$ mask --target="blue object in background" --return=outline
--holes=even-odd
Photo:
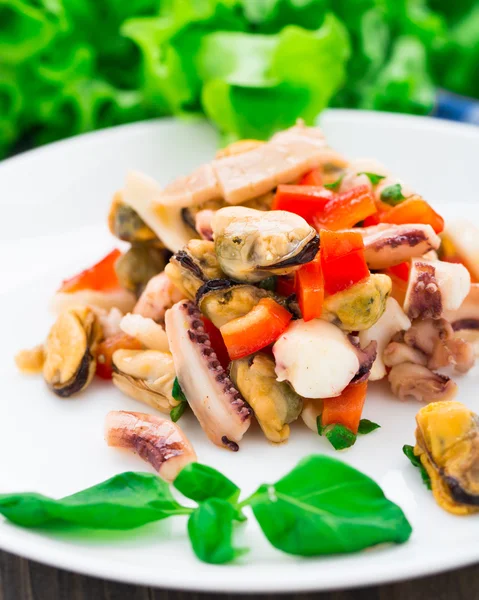
[[[437,103],[433,115],[437,117],[477,125],[479,125],[479,102],[473,99],[448,92],[444,90],[439,90],[437,97]]]

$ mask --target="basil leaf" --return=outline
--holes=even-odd
[[[172,408],[170,411],[170,417],[172,421],[176,423],[181,417],[183,414],[188,403],[184,402],[180,402],[177,406]]]
[[[402,543],[410,537],[412,529],[400,507],[387,499],[381,489],[373,480],[341,461],[322,455],[314,455],[304,459],[287,475],[272,485],[262,485],[248,501],[263,532],[271,544],[284,552],[297,555],[308,556],[353,552],[378,544],[387,542]]]
[[[336,450],[342,450],[350,447],[355,444],[357,437],[350,429],[345,426],[341,424],[336,424],[332,427],[328,427],[324,434],[331,444]]]
[[[325,428],[322,424],[322,419],[321,415],[319,415],[316,420],[318,435],[322,436],[324,432]]]
[[[410,460],[411,464],[419,469],[421,476],[423,482],[430,491],[432,489],[430,477],[422,463],[419,457],[414,454],[414,447],[410,445],[403,445],[403,452],[408,459]]]
[[[405,196],[402,194],[402,190],[401,185],[398,183],[387,187],[382,190],[380,197],[382,201],[392,206],[395,206],[405,200]]]
[[[358,434],[365,435],[375,430],[376,429],[381,427],[380,425],[367,419],[361,419],[359,425],[358,430]]]
[[[175,377],[172,390],[172,396],[176,401],[187,403],[187,399],[180,385],[177,377]]]
[[[7,494],[0,495],[0,513],[12,522],[25,527],[47,526],[55,522],[67,523],[85,527],[103,529],[130,529],[177,514],[189,514],[191,510],[180,505],[172,496],[168,484],[154,474],[126,472],[104,482],[62,499],[57,500],[33,493]]]
[[[369,179],[372,184],[373,185],[377,185],[381,180],[385,178],[385,176],[374,173],[368,172],[360,172],[356,174],[359,175],[366,175]]]
[[[261,281],[257,284],[259,288],[263,289],[268,291],[275,292],[276,290],[277,277],[275,276],[271,276]]]
[[[344,177],[344,174],[343,174],[334,182],[328,184],[324,184],[324,187],[330,190],[334,191],[338,190]]]
[[[178,490],[185,496],[199,503],[210,498],[218,498],[232,502],[237,502],[240,494],[240,489],[232,481],[215,469],[206,465],[194,462],[187,465],[182,469],[174,481],[174,486]]]
[[[244,553],[245,549],[236,549],[233,545],[233,523],[237,518],[237,510],[232,504],[225,500],[218,498],[211,498],[202,503],[198,507],[191,515],[188,521],[188,532],[194,553],[202,561],[213,564],[223,564],[231,561],[238,556]]]

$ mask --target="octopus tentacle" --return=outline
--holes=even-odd
[[[179,382],[188,400],[189,404],[204,430],[214,444],[234,451],[238,450],[238,444],[249,427],[252,412],[220,363],[213,348],[209,337],[204,328],[199,309],[190,301],[179,301],[166,314],[166,330]]]

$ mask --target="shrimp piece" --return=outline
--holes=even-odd
[[[157,322],[164,321],[165,312],[177,302],[185,297],[172,282],[165,273],[160,273],[150,279],[135,306],[133,310],[133,314],[138,314],[146,318],[150,318]]]

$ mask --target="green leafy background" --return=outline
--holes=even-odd
[[[479,97],[479,5],[473,0],[247,0],[0,0],[0,156],[31,146],[107,126],[171,114],[203,113],[219,127],[225,142],[242,137],[266,138],[276,129],[290,125],[300,116],[310,124],[326,105],[428,114],[434,106],[435,87],[439,85],[456,92]]]

